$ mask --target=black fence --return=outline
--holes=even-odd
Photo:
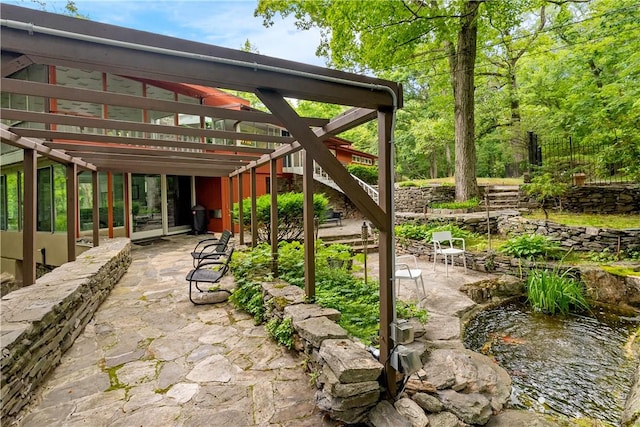
[[[615,141],[609,144],[603,143],[595,144],[578,141],[571,137],[564,139],[545,139],[539,140],[538,135],[533,132],[528,132],[528,157],[531,172],[540,168],[553,174],[557,179],[577,185],[594,184],[624,183],[631,181],[621,169],[625,166],[611,151],[611,147],[615,145]]]

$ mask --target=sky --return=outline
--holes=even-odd
[[[297,30],[291,18],[284,20],[278,16],[274,18],[274,25],[268,29],[262,25],[262,18],[252,16],[257,4],[257,0],[178,0],[174,1],[154,0],[74,0],[79,13],[91,20],[220,46],[236,49],[241,49],[247,39],[261,54],[314,65],[325,66],[325,60],[314,55],[320,40],[320,35],[316,28],[306,32]],[[44,0],[47,11],[60,13],[64,11],[65,0]],[[42,7],[32,0],[3,0],[4,3],[39,9]]]

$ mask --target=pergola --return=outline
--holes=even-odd
[[[291,137],[272,136],[70,115],[46,109],[43,113],[2,107],[0,117],[15,122],[39,124],[31,127],[2,125],[0,131],[2,143],[24,150],[23,278],[26,284],[35,282],[36,178],[38,154],[67,165],[67,212],[74,212],[77,205],[77,174],[79,169],[93,171],[94,206],[97,206],[97,171],[225,177],[238,180],[238,201],[243,199],[242,174],[250,174],[252,206],[252,243],[257,241],[255,168],[270,164],[271,227],[276,230],[277,214],[276,160],[302,149],[305,153],[304,193],[305,291],[310,298],[315,294],[312,169],[314,160],[332,177],[352,202],[379,231],[380,299],[380,361],[384,364],[390,393],[395,395],[395,372],[387,362],[393,347],[389,327],[393,319],[393,194],[392,135],[395,110],[402,106],[402,90],[399,84],[374,78],[89,21],[3,4],[1,10],[2,92],[99,104],[274,124],[287,129]],[[55,65],[156,81],[184,83],[255,93],[271,113],[235,110],[14,79],[8,76],[32,64]],[[322,140],[372,120],[378,122],[379,202],[374,202],[323,144]],[[324,102],[350,107],[345,113],[331,119],[301,118],[284,98]],[[207,138],[226,138],[273,143],[274,148],[257,148],[252,146],[203,144]],[[68,259],[75,259],[76,215],[67,215]],[[152,134],[171,134],[179,137],[200,138],[201,143],[154,139]],[[102,134],[57,130],[62,126],[91,127],[105,130]],[[94,208],[94,243],[98,243],[98,210]],[[277,233],[272,233],[272,255],[277,262]],[[130,132],[138,136],[122,136]]]

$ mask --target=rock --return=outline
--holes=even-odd
[[[546,418],[544,414],[540,414],[535,412],[515,410],[505,410],[496,416],[491,418],[485,427],[512,427],[516,426],[537,427],[557,427],[564,424],[556,423]]]
[[[640,298],[638,295],[638,288],[627,282],[625,278],[616,276],[598,268],[588,267],[580,268],[580,275],[586,286],[587,297],[591,299],[609,304],[630,304],[633,297],[636,305],[640,305]]]
[[[444,405],[435,397],[429,394],[420,392],[415,394],[412,398],[424,411],[431,413],[436,413],[440,412],[444,409]]]
[[[445,390],[438,393],[439,398],[446,409],[450,411],[463,421],[470,424],[478,424],[482,425],[486,424],[491,416],[492,412],[491,404],[489,400],[481,394],[477,393],[459,393],[453,390]]]
[[[328,339],[323,341],[320,349],[319,354],[333,372],[340,382],[344,384],[371,381],[376,381],[382,371],[383,366],[366,350],[348,339]]]
[[[450,412],[445,411],[434,414],[429,414],[428,417],[431,426],[438,427],[464,427],[468,425],[461,421],[454,415]],[[513,424],[511,427],[522,426],[519,424]]]
[[[632,387],[627,399],[621,421],[621,426],[628,427],[640,425],[640,365],[636,370]]]
[[[410,420],[412,427],[424,427],[429,425],[429,420],[426,415],[422,408],[416,403],[412,400],[408,398],[403,398],[396,401],[394,405],[399,414]]]
[[[344,398],[367,393],[381,388],[377,381],[370,381],[344,384],[339,382],[338,378],[326,364],[322,369],[322,374],[319,380],[322,385],[323,383],[325,393],[335,397]]]
[[[436,349],[431,352],[429,359],[423,368],[426,373],[426,380],[434,384],[438,390],[449,388],[464,393],[480,393],[490,400],[493,411],[498,413],[507,401],[511,393],[511,378],[505,370],[496,364],[489,358],[481,354],[468,350]],[[453,384],[450,383],[453,377]]]
[[[328,339],[334,339],[339,338],[341,339],[349,337],[347,331],[334,322],[333,322],[325,317],[315,317],[297,322],[295,328],[301,337],[310,342],[315,348],[320,348],[323,342]]]
[[[230,295],[230,292],[224,289],[217,289],[212,291],[202,292],[193,292],[190,297],[198,304],[215,304],[225,302],[227,301]]]
[[[323,316],[335,322],[339,321],[341,314],[339,311],[334,309],[321,307],[315,304],[297,304],[284,307],[284,317],[291,317],[294,325],[298,322],[310,318]]]
[[[466,294],[475,302],[481,304],[496,299],[501,299],[513,296],[523,295],[525,291],[524,281],[514,276],[508,275],[503,275],[495,279],[488,279],[466,284],[459,289]]]
[[[410,421],[398,413],[398,412],[387,400],[382,400],[376,405],[374,409],[370,411],[368,415],[370,423],[375,427],[413,427]]]

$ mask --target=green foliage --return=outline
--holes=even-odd
[[[532,260],[541,259],[561,259],[561,248],[557,243],[542,235],[531,234],[529,235],[525,234],[510,238],[504,243],[500,249],[501,252],[510,256]]]
[[[316,303],[322,306],[338,309],[342,314],[339,324],[353,336],[367,342],[377,342],[379,323],[379,286],[377,282],[370,280],[365,284],[363,279],[355,277],[346,265],[342,268],[336,268],[330,260],[334,259],[350,262],[353,257],[350,246],[339,244],[326,245],[320,241],[316,242]],[[260,316],[264,316],[261,289],[259,295],[259,303],[255,283],[261,277],[267,276],[270,264],[270,246],[263,244],[247,252],[241,252],[239,256],[232,261],[231,266],[239,288],[231,297],[232,303],[239,299],[241,308],[248,306],[256,311]],[[278,263],[280,279],[290,284],[304,287],[304,259],[303,246],[298,242],[280,242],[278,253]],[[410,304],[397,304],[403,316],[409,317],[414,316],[426,320],[426,312]],[[270,326],[274,331],[279,327],[274,324]]]
[[[303,231],[303,205],[304,197],[302,193],[282,193],[277,195],[278,231],[278,241],[299,239],[302,235]],[[267,194],[256,198],[256,214],[258,225],[258,240],[265,242],[270,241],[271,229],[270,231],[271,205],[271,195]],[[313,194],[314,217],[325,218],[328,204],[328,199],[322,194]],[[243,226],[249,226],[251,222],[251,198],[247,198],[243,200]],[[238,204],[235,202],[233,210],[234,219],[237,223],[238,213]]]
[[[424,309],[420,308],[413,304],[405,302],[400,300],[396,304],[396,308],[398,317],[404,319],[417,318],[421,323],[426,323],[429,317],[428,312]]]
[[[450,231],[455,238],[464,238],[466,245],[473,245],[481,238],[476,234],[463,229],[452,223],[443,224],[441,223],[417,224],[408,223],[395,226],[395,235],[401,239],[405,239],[421,241],[427,243],[431,242],[433,232],[444,231]]]
[[[543,173],[543,174],[535,176],[530,183],[523,186],[523,191],[530,196],[539,202],[545,214],[545,219],[548,219],[548,213],[546,209],[547,202],[552,199],[559,199],[568,189],[568,185],[554,180],[550,173]]]
[[[378,166],[369,166],[352,163],[346,166],[347,171],[351,174],[357,177],[366,183],[370,185],[377,185],[378,181]]]
[[[429,208],[440,209],[468,209],[475,208],[479,206],[479,202],[478,198],[473,198],[466,201],[441,202],[434,202],[429,204]]]
[[[284,346],[288,349],[292,349],[294,342],[293,338],[294,330],[292,323],[292,319],[288,317],[282,320],[276,317],[274,317],[268,321],[265,327],[269,335],[279,344]]]
[[[541,270],[532,270],[529,275],[526,286],[527,290],[527,298],[534,309],[553,315],[557,312],[561,314],[566,314],[573,310],[578,311],[586,310],[589,306],[586,299],[583,285],[568,275],[569,269],[562,273],[556,270],[551,271],[545,269]]]
[[[259,324],[264,321],[265,307],[262,292],[262,288],[259,283],[237,279],[236,282],[237,286],[229,299],[235,306],[253,315],[255,325]]]

